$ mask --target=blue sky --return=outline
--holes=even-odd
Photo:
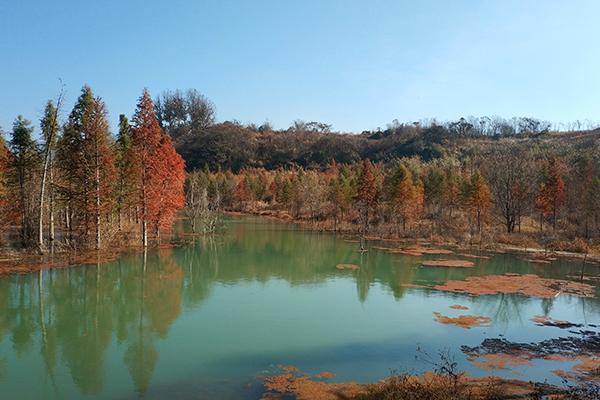
[[[212,0],[203,1],[151,0],[58,1],[6,0],[0,2],[0,124],[7,132],[18,113],[37,122],[47,99],[56,97],[61,77],[66,86],[66,115],[84,82],[106,101],[114,125],[120,112],[130,115],[144,86],[155,95],[166,89],[196,88],[216,103],[218,120],[236,119],[244,123],[269,120],[276,128],[288,127],[294,119],[315,120],[331,123],[339,130],[352,131],[382,127],[391,120],[410,121],[432,117],[444,120],[470,115],[533,116],[557,122],[581,119],[600,120],[600,1],[468,0],[411,1],[389,0]]]

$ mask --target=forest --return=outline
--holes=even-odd
[[[91,87],[85,86],[64,123],[59,120],[64,98],[61,94],[56,101],[48,101],[39,125],[40,129],[39,140],[34,137],[34,127],[30,121],[19,115],[15,120],[8,139],[0,139],[0,223],[4,241],[43,253],[49,250],[103,249],[124,242],[147,246],[149,238],[159,243],[161,232],[170,229],[177,212],[183,205],[184,161],[177,153],[170,138],[160,127],[152,98],[146,89],[140,98],[130,124],[124,115],[120,116],[118,133],[115,139],[110,131],[106,106],[103,100],[92,92]]]
[[[295,121],[287,130],[275,130],[267,123],[259,125],[230,122],[215,123],[215,106],[195,90],[164,92],[156,101],[159,120],[186,161],[189,173],[186,188],[186,213],[192,221],[202,220],[206,230],[213,230],[216,222],[211,210],[224,209],[247,213],[265,214],[301,222],[312,228],[383,237],[425,238],[460,244],[494,246],[499,243],[521,247],[539,247],[548,250],[568,250],[585,253],[593,249],[600,234],[600,161],[598,157],[600,129],[589,121],[556,126],[534,118],[469,117],[443,123],[433,120],[410,123],[393,122],[383,129],[352,134],[336,132],[327,123]]]
[[[491,246],[497,243],[587,252],[594,247],[600,234],[600,166],[597,129],[590,122],[569,124],[559,131],[548,122],[531,118],[468,117],[444,123],[433,120],[408,123],[391,122],[386,128],[352,134],[333,131],[328,123],[295,121],[287,130],[274,130],[269,123],[244,125],[235,121],[216,122],[216,109],[213,103],[196,90],[164,92],[153,100],[145,90],[130,123],[126,115],[119,115],[118,133],[112,135],[104,101],[85,86],[64,123],[61,119],[63,96],[47,102],[36,139],[33,123],[18,115],[7,137],[0,139],[0,198],[2,241],[42,252],[58,244],[60,249],[101,249],[118,243],[138,244],[161,243],[161,233],[169,233],[177,215],[190,219],[193,231],[212,232],[218,229],[222,211],[264,214],[301,222],[313,228],[382,237],[428,238],[451,243]]]

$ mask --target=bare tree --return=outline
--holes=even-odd
[[[503,223],[506,228],[507,233],[513,233],[518,226],[520,229],[521,218],[526,211],[527,204],[530,204],[531,190],[531,186],[534,182],[528,167],[528,153],[520,151],[513,144],[505,147],[497,149],[486,157],[487,161],[486,165],[486,173],[495,201],[495,205]]]

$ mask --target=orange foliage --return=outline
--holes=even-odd
[[[536,206],[543,215],[552,217],[553,228],[556,224],[557,212],[565,205],[566,197],[565,185],[562,177],[559,163],[556,158],[550,158],[546,167],[546,175],[541,185],[536,201]]]
[[[143,226],[143,234],[145,238],[148,222],[153,224],[158,235],[160,228],[170,228],[177,210],[183,207],[184,201],[183,187],[184,183],[184,161],[176,152],[170,138],[164,134],[160,127],[156,116],[153,102],[148,91],[145,90],[138,103],[137,109],[133,119],[133,127],[131,131],[132,144],[129,151],[133,167],[134,182],[136,198],[141,215]],[[147,239],[143,238],[144,245]]]

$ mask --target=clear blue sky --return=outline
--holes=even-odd
[[[216,103],[218,120],[236,119],[244,123],[268,120],[276,127],[287,127],[294,119],[315,120],[331,123],[339,130],[355,131],[383,126],[392,120],[410,121],[433,116],[443,120],[471,115],[533,116],[553,121],[584,119],[600,120],[600,1],[530,0],[381,1],[375,0],[214,0],[210,1],[144,0],[37,0],[2,0],[0,4],[0,124],[7,132],[18,113],[38,122],[46,99],[55,97],[62,77],[67,91],[66,115],[84,82],[106,101],[114,125],[119,113],[130,115],[144,86],[155,95],[166,89],[196,88]]]

